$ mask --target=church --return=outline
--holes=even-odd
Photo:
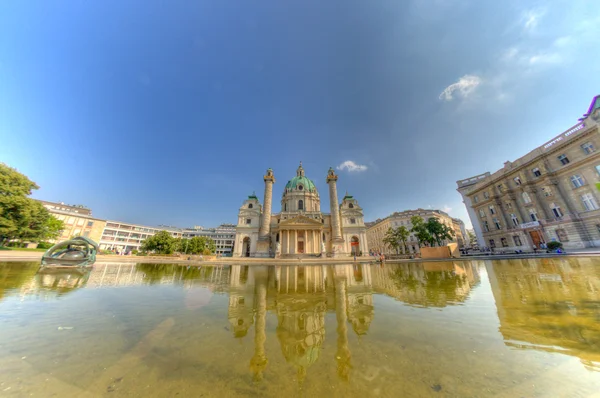
[[[321,212],[320,196],[313,181],[307,177],[301,162],[295,177],[288,181],[283,190],[281,201],[281,209],[279,213],[272,213],[272,196],[275,177],[272,169],[268,169],[264,177],[264,198],[262,206],[257,195],[249,195],[239,210],[233,257],[264,257],[289,258],[326,256],[330,257],[359,256],[368,254],[366,231],[362,209],[354,197],[346,194],[340,205],[337,193],[337,176],[331,167],[325,177],[329,188],[330,213]]]

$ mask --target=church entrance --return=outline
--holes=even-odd
[[[250,257],[250,239],[249,237],[245,237],[243,240],[242,249],[242,256],[245,257]]]
[[[359,241],[358,237],[354,236],[351,239],[351,254],[353,255],[357,255],[357,257],[360,253],[359,248]]]
[[[305,253],[304,231],[298,231],[298,237],[297,248],[298,248],[297,252],[301,254]]]

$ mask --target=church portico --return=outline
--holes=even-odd
[[[304,216],[299,216],[282,222],[278,225],[277,229],[280,239],[278,247],[280,255],[299,254],[311,254],[316,255],[322,253],[322,245],[323,227],[322,223]]]

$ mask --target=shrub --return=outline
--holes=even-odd
[[[550,250],[554,250],[561,249],[563,246],[564,245],[560,242],[554,241],[547,243],[547,248]]]
[[[39,242],[37,246],[38,249],[48,249],[52,247],[53,245],[52,243],[46,242]]]
[[[139,251],[135,249],[131,251],[131,254],[134,255],[138,255]]]
[[[211,255],[212,253],[212,251],[210,249],[206,248],[205,248],[202,253],[204,255]]]

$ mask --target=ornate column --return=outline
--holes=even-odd
[[[273,170],[269,167],[264,177],[265,187],[264,194],[263,211],[261,219],[261,224],[259,232],[259,236],[257,244],[256,257],[270,257],[270,228],[272,208],[272,188],[275,181]]]
[[[256,296],[257,300],[256,313],[255,336],[254,340],[255,346],[254,356],[252,358],[250,362],[250,367],[254,374],[254,378],[257,382],[263,379],[263,374],[268,362],[265,352],[266,330],[266,309],[267,305],[266,301],[267,291],[267,270],[266,266],[258,266],[262,268],[256,271],[257,276],[256,281]]]
[[[337,191],[337,181],[338,177],[332,168],[330,168],[326,180],[329,186],[330,206],[332,229],[332,256],[337,257],[344,254],[343,251],[343,246],[344,240],[341,233],[340,215]]]

